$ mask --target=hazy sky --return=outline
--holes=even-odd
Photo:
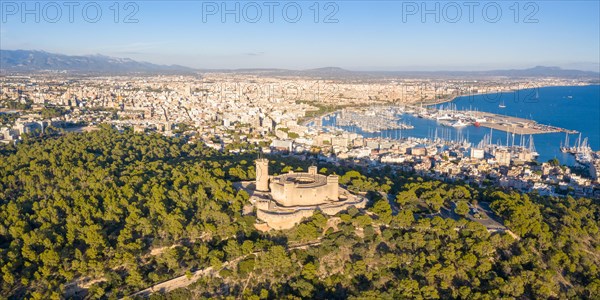
[[[520,2],[515,6],[513,1],[441,1],[338,1],[334,2],[296,1],[145,1],[119,2],[118,13],[114,1],[74,2],[16,1],[1,0],[0,49],[31,49],[75,55],[100,54],[166,64],[177,64],[200,68],[265,68],[270,67],[300,69],[335,66],[356,70],[473,70],[504,68],[519,68],[543,65],[599,71],[600,49],[600,1],[544,1]],[[225,8],[231,13],[221,15]]]

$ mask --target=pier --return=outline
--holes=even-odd
[[[570,134],[579,133],[576,131],[549,125],[540,124],[533,120],[485,112],[466,110],[443,109],[412,107],[418,117],[436,120],[444,125],[455,127],[460,127],[468,125],[480,126],[516,134],[525,135],[564,132]]]
[[[487,120],[479,123],[480,126],[494,129],[517,134],[524,135],[538,134],[562,132],[573,134],[578,132],[576,131],[553,126],[540,124],[535,121],[521,118],[482,112],[471,112],[472,114],[481,119]]]

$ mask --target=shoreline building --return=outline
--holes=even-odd
[[[347,210],[351,206],[363,209],[368,201],[365,197],[352,194],[339,186],[339,177],[335,175],[326,176],[318,173],[316,165],[309,167],[308,172],[291,172],[276,176],[269,175],[269,159],[256,159],[256,181],[242,183],[242,187],[250,194],[250,201],[256,209],[257,220],[262,223],[257,224],[257,228],[264,230],[274,229],[278,230],[289,229],[300,223],[303,218],[312,216],[315,210],[319,210],[327,215],[334,215],[341,211]]]

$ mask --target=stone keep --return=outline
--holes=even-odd
[[[269,190],[269,163],[268,159],[257,159],[256,162],[256,190],[262,192],[268,192]]]

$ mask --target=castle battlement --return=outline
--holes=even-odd
[[[300,222],[303,218],[312,216],[313,212],[318,209],[329,215],[333,215],[352,206],[364,208],[366,204],[366,198],[351,194],[339,186],[339,176],[335,175],[326,176],[318,173],[316,165],[309,167],[308,172],[296,172],[292,171],[278,176],[270,176],[268,170],[269,163],[267,159],[257,159],[256,164],[256,191],[261,193],[261,197],[268,196],[266,200],[254,201],[257,209],[257,218],[267,223],[270,228],[277,229],[286,229],[291,228]]]

